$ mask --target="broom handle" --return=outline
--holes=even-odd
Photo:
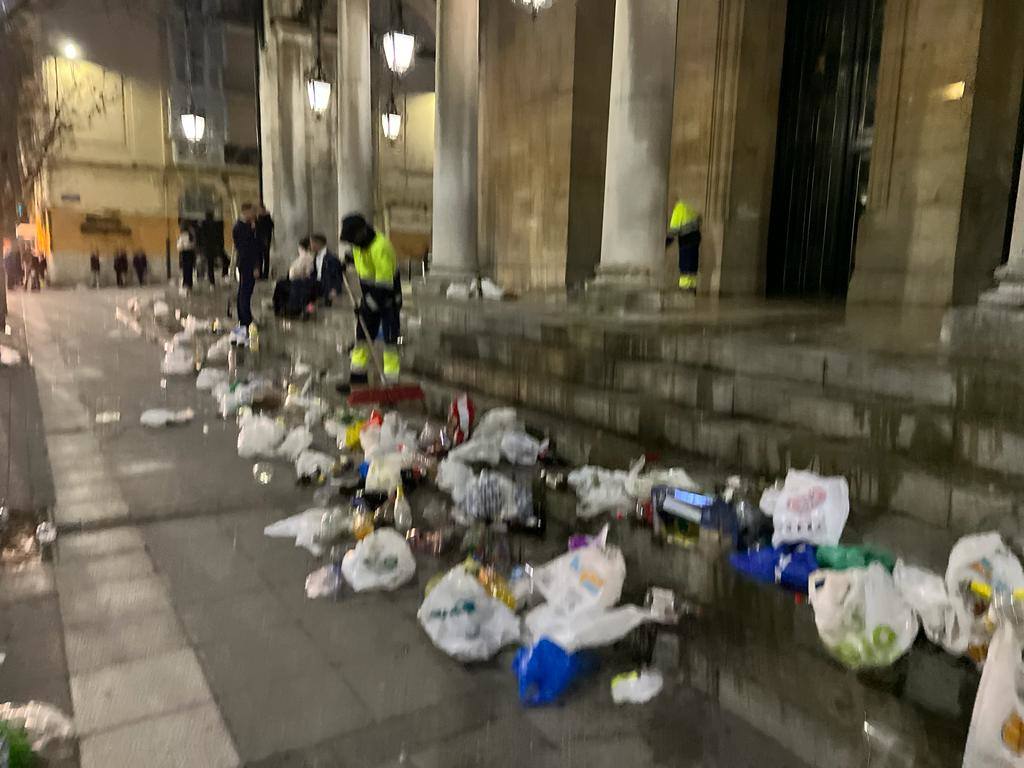
[[[375,340],[371,338],[365,321],[359,310],[359,304],[356,299],[353,291],[348,279],[347,270],[343,277],[343,282],[349,297],[354,307],[358,322],[362,329],[369,348],[371,359],[382,384],[386,381],[383,369],[383,364],[378,359],[375,344]]]

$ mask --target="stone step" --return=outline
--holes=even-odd
[[[650,449],[666,448],[697,455],[722,470],[771,477],[782,476],[788,467],[812,467],[825,474],[841,474],[849,478],[852,500],[866,508],[902,514],[954,535],[978,529],[1012,514],[1024,492],[1024,485],[989,471],[915,460],[860,442],[828,439],[806,429],[733,416],[720,416],[676,405],[649,395],[600,390],[469,359],[437,354],[420,348],[410,348],[407,360],[417,372],[435,380],[482,392],[503,403],[521,405],[542,413],[557,415],[590,428],[631,440]],[[878,525],[884,525],[888,515],[878,516]]]
[[[857,441],[880,451],[891,451],[932,463],[955,463],[1013,476],[1024,475],[1024,428],[1008,420],[999,422],[956,406],[922,405],[905,399],[866,394],[861,390],[809,382],[799,382],[708,367],[644,360],[614,359],[565,347],[524,340],[492,339],[461,334],[413,332],[409,338],[421,350],[429,349],[443,359],[452,355],[506,368],[523,375],[625,393],[646,394],[666,402],[717,415],[744,417],[801,428],[826,438]]]
[[[756,329],[675,321],[670,324],[628,322],[564,312],[560,314],[538,311],[531,314],[509,307],[460,302],[439,305],[426,301],[407,313],[407,336],[416,337],[462,336],[472,339],[474,344],[495,348],[495,353],[508,358],[522,354],[523,342],[570,350],[579,361],[593,355],[616,360],[659,361],[850,390],[872,397],[892,398],[928,407],[964,409],[979,416],[1024,423],[1024,376],[1019,366],[929,354],[890,354],[837,345],[821,345],[799,341],[796,333],[789,332],[785,323],[762,322]]]

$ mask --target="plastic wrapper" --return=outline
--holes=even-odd
[[[237,452],[241,458],[274,457],[277,449],[284,438],[284,427],[276,421],[268,417],[249,413],[242,418],[237,443]]]
[[[473,470],[467,465],[448,457],[440,462],[437,469],[436,483],[439,489],[449,494],[456,504],[461,504],[470,486],[475,478]]]
[[[282,442],[277,449],[277,454],[294,463],[303,452],[307,450],[313,443],[313,436],[309,429],[304,426],[296,427],[289,431]]]
[[[816,548],[811,545],[797,544],[774,547],[763,547],[742,552],[734,552],[729,557],[730,564],[739,572],[762,583],[777,584],[796,592],[804,593],[808,592],[808,579],[819,567],[815,554]]]
[[[470,437],[475,419],[475,403],[467,393],[460,393],[452,401],[449,411],[449,416],[447,424],[441,431],[440,435],[443,451],[464,443]]]
[[[343,575],[355,592],[374,590],[392,591],[411,580],[415,573],[415,560],[404,536],[391,529],[384,528],[369,534],[358,543],[355,548],[345,554],[341,567]]]
[[[318,539],[320,534],[323,517],[329,510],[322,508],[311,508],[302,512],[280,520],[264,528],[264,535],[271,538],[282,538],[293,539],[296,546],[305,548],[316,556],[320,556],[324,550]]]
[[[504,647],[520,641],[520,621],[508,606],[487,594],[475,577],[459,565],[439,579],[424,600],[417,614],[418,620],[435,646],[450,656],[464,662],[484,661],[491,658]]]
[[[401,474],[405,460],[401,454],[378,454],[370,463],[366,478],[365,487],[366,491],[389,493],[402,483]]]
[[[919,624],[916,616],[897,590],[890,573],[878,562],[864,569],[830,570],[815,572],[809,579],[809,600],[814,610],[815,620],[821,639],[832,655],[850,669],[887,666],[893,663],[908,650],[916,637]]]
[[[487,464],[495,467],[502,461],[501,440],[501,435],[479,435],[475,433],[472,439],[452,449],[448,455],[448,459],[466,464]]]
[[[654,487],[660,485],[689,490],[696,490],[698,486],[683,468],[654,468],[644,472],[646,461],[642,456],[632,464],[624,480],[623,485],[626,494],[634,500],[644,501],[649,498]]]
[[[928,570],[906,564],[900,559],[893,568],[893,578],[897,589],[918,617],[928,639],[956,656],[966,652],[970,635],[970,624],[963,623],[966,618],[965,612],[958,609],[958,603],[962,603],[962,598],[950,596],[942,577]]]
[[[634,508],[636,501],[627,493],[625,485],[629,474],[622,471],[615,471],[588,465],[574,471],[568,475],[567,482],[577,495],[577,516],[584,518],[591,518],[606,512],[617,512]]]
[[[643,669],[617,675],[611,680],[611,693],[614,704],[637,703],[646,703],[658,695],[663,688],[664,680],[661,672],[656,669]]]
[[[164,300],[156,300],[153,304],[153,315],[158,318],[169,316],[170,310],[169,305]]]
[[[1024,645],[1018,632],[1012,624],[1004,623],[996,629],[978,688],[964,752],[963,768],[1024,768],[1024,704],[1018,691],[1021,677],[1021,661]]]
[[[606,646],[619,641],[635,628],[645,623],[654,621],[654,615],[650,610],[631,605],[612,608],[595,607],[567,613],[554,608],[551,604],[545,603],[534,608],[525,615],[525,624],[530,635],[534,640],[549,638],[568,651]]]
[[[482,437],[501,436],[509,432],[521,432],[525,431],[525,426],[519,417],[516,409],[509,407],[493,408],[483,414],[473,429],[473,438]]]
[[[167,426],[184,424],[190,422],[194,417],[194,411],[190,408],[186,408],[181,410],[175,411],[167,409],[149,409],[143,412],[140,417],[140,424],[147,427],[154,428],[158,428]]]
[[[564,614],[596,608],[610,608],[620,600],[626,572],[625,561],[621,551],[615,547],[590,546],[560,556],[535,570],[534,579],[535,588],[545,599],[552,608]]]
[[[208,367],[201,370],[198,374],[196,380],[196,389],[207,391],[213,391],[219,384],[228,382],[228,375],[226,371],[222,369]]]

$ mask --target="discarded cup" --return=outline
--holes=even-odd
[[[36,531],[36,541],[42,546],[48,546],[54,543],[57,537],[57,530],[54,524],[49,522],[43,522],[38,524]]]
[[[253,466],[253,477],[262,485],[269,485],[273,478],[274,469],[272,464],[268,462],[256,462]]]

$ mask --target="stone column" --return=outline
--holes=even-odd
[[[1022,166],[1021,178],[1018,184],[1016,203],[1013,215],[1011,238],[1008,262],[996,270],[996,278],[999,282],[998,287],[982,294],[981,303],[1009,306],[1024,307],[1024,166]]]
[[[463,279],[476,273],[478,252],[478,131],[479,87],[479,0],[437,0],[437,11],[435,147],[433,198],[432,274],[440,277],[442,282]]]
[[[678,0],[617,0],[615,14],[601,257],[597,280],[598,285],[637,287],[656,285],[662,277],[667,225],[667,202],[673,107]]]
[[[371,106],[370,31],[368,0],[338,0],[338,72],[337,76],[338,136],[338,207],[340,217],[352,212],[360,212],[372,220],[374,211],[373,134],[375,123]]]

